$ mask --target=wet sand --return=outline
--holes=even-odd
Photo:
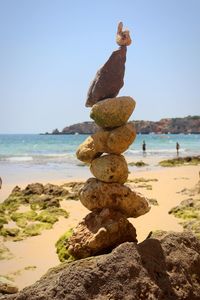
[[[46,230],[39,236],[31,237],[19,242],[14,242],[8,241],[4,243],[14,255],[12,259],[0,261],[0,270],[1,275],[7,275],[12,277],[17,285],[20,289],[33,283],[46,273],[48,269],[60,263],[59,262],[56,252],[55,244],[59,237],[70,228],[75,226],[89,211],[78,201],[67,200],[61,202],[63,206],[70,214],[68,220],[61,217],[51,230]],[[196,184],[199,179],[200,166],[186,166],[184,167],[164,168],[152,171],[144,167],[145,171],[131,172],[129,179],[141,177],[148,179],[158,179],[158,181],[150,181],[146,183],[152,186],[152,190],[147,190],[145,187],[135,188],[149,198],[153,198],[157,200],[159,205],[152,207],[149,213],[136,219],[129,219],[136,228],[139,242],[146,238],[150,231],[159,230],[165,230],[182,231],[182,227],[178,224],[178,220],[173,215],[169,215],[168,212],[171,208],[179,204],[183,200],[187,197],[179,192],[185,188],[191,188]],[[4,184],[4,189],[0,191],[1,199],[6,197],[17,183],[14,185]],[[61,184],[67,181],[63,180],[61,181],[53,181],[50,183]],[[19,185],[23,187],[31,181],[27,181]],[[129,183],[134,189],[137,184]],[[44,183],[48,181],[43,180],[36,180]],[[85,180],[85,175],[82,179]]]

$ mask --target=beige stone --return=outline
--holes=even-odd
[[[122,213],[127,217],[133,217],[135,218],[145,214],[150,210],[149,204],[146,198],[141,194],[130,189],[128,186],[117,183],[106,183],[98,180],[94,178],[89,178],[79,192],[79,197],[82,204],[87,208],[92,211],[96,209],[102,209],[103,207],[107,207],[118,210]]]
[[[73,234],[68,241],[69,245],[68,251],[72,255],[77,258],[83,258],[99,254],[106,253],[111,250],[118,245],[124,242],[137,242],[135,229],[131,223],[119,212],[108,208],[105,208],[100,211],[93,212],[87,215],[78,225],[74,230]]]
[[[94,105],[93,106],[91,110],[90,117],[95,121],[98,126],[105,128],[113,128],[118,127],[123,125],[127,122],[133,111],[135,107],[135,102],[132,98],[127,96],[128,97],[123,97],[109,98],[101,101]]]
[[[78,148],[76,154],[78,159],[84,162],[88,163],[99,156],[103,153],[121,154],[128,149],[128,148],[133,142],[136,136],[136,131],[133,123],[131,122],[111,130],[105,130],[103,129],[88,137]]]
[[[100,180],[106,182],[114,182],[123,183],[127,180],[128,176],[128,167],[125,158],[121,155],[112,154],[108,154],[100,157],[93,160],[90,167],[90,170],[95,177]]]
[[[132,42],[130,36],[129,30],[127,30],[127,29],[123,31],[123,24],[121,21],[118,25],[117,35],[116,37],[116,41],[119,46],[129,46],[131,43]]]
[[[76,152],[76,155],[79,160],[85,162],[85,163],[89,163],[94,159],[100,156],[102,153],[99,152],[96,146],[95,140],[93,136],[89,136],[81,145],[80,144]]]

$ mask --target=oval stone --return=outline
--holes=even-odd
[[[94,105],[93,106],[91,110],[90,117],[95,121],[98,126],[105,128],[113,128],[118,127],[123,125],[127,122],[133,111],[135,107],[135,102],[132,98],[127,96],[127,97],[108,98],[108,99],[103,100]]]
[[[127,163],[125,159],[122,155],[110,154],[99,157],[93,160],[91,164],[90,169],[93,175],[98,179],[105,182],[114,182],[123,183],[127,180],[128,176],[128,167]]]
[[[79,192],[79,197],[82,204],[87,208],[92,211],[97,209],[101,209],[104,207],[106,207],[118,210],[127,217],[131,217],[135,218],[145,214],[150,210],[149,204],[146,198],[141,194],[132,190],[128,186],[117,183],[107,183],[100,181],[95,178],[89,178]]]
[[[103,153],[120,154],[127,150],[128,148],[133,142],[136,136],[136,131],[133,123],[131,122],[124,125],[111,130],[105,130],[103,129],[88,137],[78,148],[76,154],[78,159],[84,162],[89,163],[95,158],[99,157]]]

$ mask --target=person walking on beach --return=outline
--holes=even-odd
[[[177,156],[179,156],[179,152],[180,146],[178,142],[176,144]]]
[[[147,153],[146,152],[146,144],[144,140],[142,146],[143,154]]]
[[[2,186],[2,180],[0,176],[0,190]]]

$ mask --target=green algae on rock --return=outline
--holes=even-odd
[[[56,249],[56,252],[58,256],[60,261],[62,262],[67,261],[72,261],[76,259],[68,252],[69,243],[68,245],[68,239],[72,236],[73,232],[73,229],[71,228],[61,236],[58,240],[55,245]]]
[[[135,162],[131,162],[127,164],[130,166],[134,166],[139,167],[148,166],[148,164],[143,162],[144,161],[139,161]]]
[[[39,183],[35,183],[27,185],[26,189],[20,189],[17,185],[13,190],[9,196],[4,202],[0,204],[0,236],[2,236],[6,239],[10,239],[14,241],[18,241],[26,238],[30,236],[40,235],[44,229],[51,229],[54,223],[58,221],[60,216],[67,218],[69,215],[69,213],[63,209],[60,208],[60,202],[64,199],[69,196],[70,192],[64,185],[60,186],[49,184],[43,185]],[[73,186],[71,189],[73,190]]]
[[[159,162],[159,165],[163,167],[172,167],[186,165],[196,165],[200,164],[200,156],[188,156],[186,157],[181,157],[165,160]]]

